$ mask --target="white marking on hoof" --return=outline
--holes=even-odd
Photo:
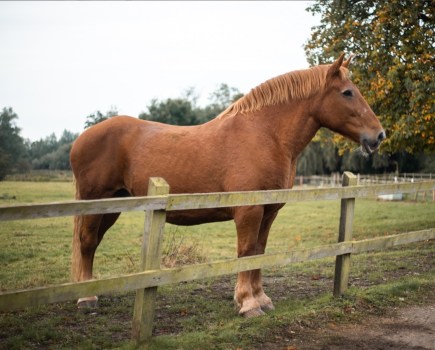
[[[89,297],[79,298],[77,302],[77,306],[79,309],[88,308],[96,308],[98,305],[98,297],[96,296],[91,296],[93,297]]]

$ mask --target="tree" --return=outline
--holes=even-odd
[[[352,52],[358,55],[357,63],[352,66],[352,78],[368,101],[386,129],[388,138],[383,148],[390,152],[405,151],[412,153],[424,152],[433,153],[435,148],[435,7],[432,0],[401,0],[379,1],[369,0],[365,1],[353,0],[318,0],[306,10],[312,13],[321,15],[321,24],[313,29],[311,39],[306,43],[305,50],[310,64],[319,64],[332,61],[338,57],[341,52]]]
[[[235,87],[231,87],[224,83],[221,83],[214,92],[211,93],[208,99],[211,103],[204,108],[198,111],[199,117],[202,123],[206,122],[214,118],[222,112],[231,104],[244,95]]]
[[[20,128],[16,126],[15,122],[18,118],[17,114],[13,112],[12,108],[3,108],[3,109],[0,115],[0,180],[3,180],[8,173],[12,172],[25,154],[25,148],[24,141],[20,135]]]
[[[85,125],[85,129],[90,127],[105,120],[114,116],[118,115],[117,107],[113,106],[110,109],[104,116],[99,110],[94,113],[87,116],[86,119]]]
[[[298,158],[297,165],[297,175],[320,175],[324,174],[323,161],[321,154],[321,146],[319,142],[310,142],[307,146],[303,151]]]
[[[50,153],[56,150],[58,146],[58,142],[55,133],[51,133],[49,136],[40,139],[31,143],[30,149],[29,152],[30,156],[32,159],[36,159],[40,158],[46,154]]]
[[[32,169],[65,170],[70,169],[69,154],[73,141],[78,137],[78,133],[73,133],[69,131],[65,130],[58,141],[55,134],[53,133],[45,138],[34,142],[30,144],[29,154],[32,161]]]
[[[52,169],[63,170],[67,170],[71,169],[69,156],[73,141],[78,137],[78,133],[73,133],[67,130],[64,130],[58,142],[58,146],[56,150],[51,154],[51,160],[49,164],[49,168]]]
[[[238,89],[230,87],[226,84],[221,84],[209,97],[210,104],[203,108],[197,106],[197,101],[199,97],[194,88],[190,88],[185,91],[183,97],[174,99],[169,98],[165,100],[160,101],[154,98],[147,107],[148,112],[142,112],[139,116],[140,119],[149,120],[175,125],[195,125],[204,123],[214,118],[230,105],[233,102],[242,96]]]
[[[144,112],[139,115],[140,119],[150,120],[173,125],[192,125],[199,124],[197,117],[192,108],[192,104],[189,100],[181,98],[173,99],[169,98],[163,101],[158,101],[157,99],[153,99],[147,107],[148,113]]]
[[[67,130],[64,130],[59,140],[59,145],[70,144],[72,144],[78,136],[78,133],[74,133]]]
[[[225,83],[221,83],[215,91],[211,93],[209,97],[209,101],[211,102],[211,106],[213,106],[217,109],[219,109],[222,111],[228,107],[232,103],[244,95],[236,88],[230,87]]]

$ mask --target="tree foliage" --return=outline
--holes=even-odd
[[[215,91],[210,94],[209,99],[209,107],[217,111],[221,112],[226,109],[229,105],[239,99],[243,95],[237,88],[231,87],[224,83],[221,83]]]
[[[244,95],[235,87],[231,87],[223,82],[217,88],[214,92],[211,93],[208,99],[209,104],[205,108],[197,109],[197,113],[200,115],[199,119],[201,123],[203,123],[213,119],[222,112],[230,105]]]
[[[209,97],[209,104],[203,108],[197,106],[198,97],[193,88],[189,88],[185,93],[185,97],[173,99],[170,98],[162,101],[153,99],[147,107],[148,112],[144,112],[139,115],[139,119],[150,120],[175,125],[195,125],[204,123],[214,118],[233,102],[242,96],[238,89],[230,87],[226,84],[221,84]]]
[[[193,111],[192,104],[189,100],[184,99],[180,98],[174,99],[169,98],[163,101],[158,101],[157,99],[153,99],[147,107],[149,113],[141,113],[139,116],[140,119],[144,119],[174,125],[194,125],[199,123],[197,117]]]
[[[407,153],[390,155],[376,153],[369,156],[363,156],[359,151],[347,151],[342,155],[339,154],[337,146],[332,142],[331,138],[326,137],[320,140],[316,139],[307,145],[299,157],[297,164],[297,173],[300,175],[322,175],[337,172],[351,171],[363,173],[392,172],[400,170],[406,172],[418,171],[419,165],[411,162],[405,163],[403,159],[411,160],[416,158],[411,156],[409,158]],[[427,157],[422,157],[422,162],[427,160]]]
[[[78,134],[65,130],[58,141],[55,134],[53,133],[47,137],[31,143],[29,147],[28,153],[31,160],[31,165],[33,169],[65,170],[70,169],[69,154],[73,142],[78,136]]]
[[[0,180],[1,180],[16,167],[20,164],[25,153],[25,147],[23,138],[20,135],[20,128],[16,126],[16,121],[18,118],[17,114],[10,108],[3,108],[3,109],[0,115]]]
[[[357,61],[352,67],[353,80],[359,88],[380,119],[387,132],[388,137],[385,148],[390,152],[406,151],[411,153],[426,152],[433,153],[435,148],[435,8],[433,0],[401,0],[379,1],[369,0],[365,1],[353,0],[318,0],[307,9],[312,13],[321,15],[321,24],[313,29],[311,39],[306,43],[305,50],[310,64],[319,64],[333,61],[342,52],[357,53]]]
[[[101,113],[99,110],[94,113],[91,114],[86,117],[85,125],[85,129],[90,127],[90,126],[94,125],[114,116],[118,115],[118,112],[116,107],[112,106],[110,110],[106,112],[106,114]]]

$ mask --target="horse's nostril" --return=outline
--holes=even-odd
[[[380,142],[386,139],[386,136],[385,131],[382,131],[378,136],[378,141]]]

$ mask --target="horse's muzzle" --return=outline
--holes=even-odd
[[[364,150],[369,154],[371,154],[375,152],[379,147],[382,141],[386,139],[386,134],[384,130],[382,130],[378,135],[376,139],[374,140],[370,140],[367,138],[363,138],[361,142],[361,144]]]

